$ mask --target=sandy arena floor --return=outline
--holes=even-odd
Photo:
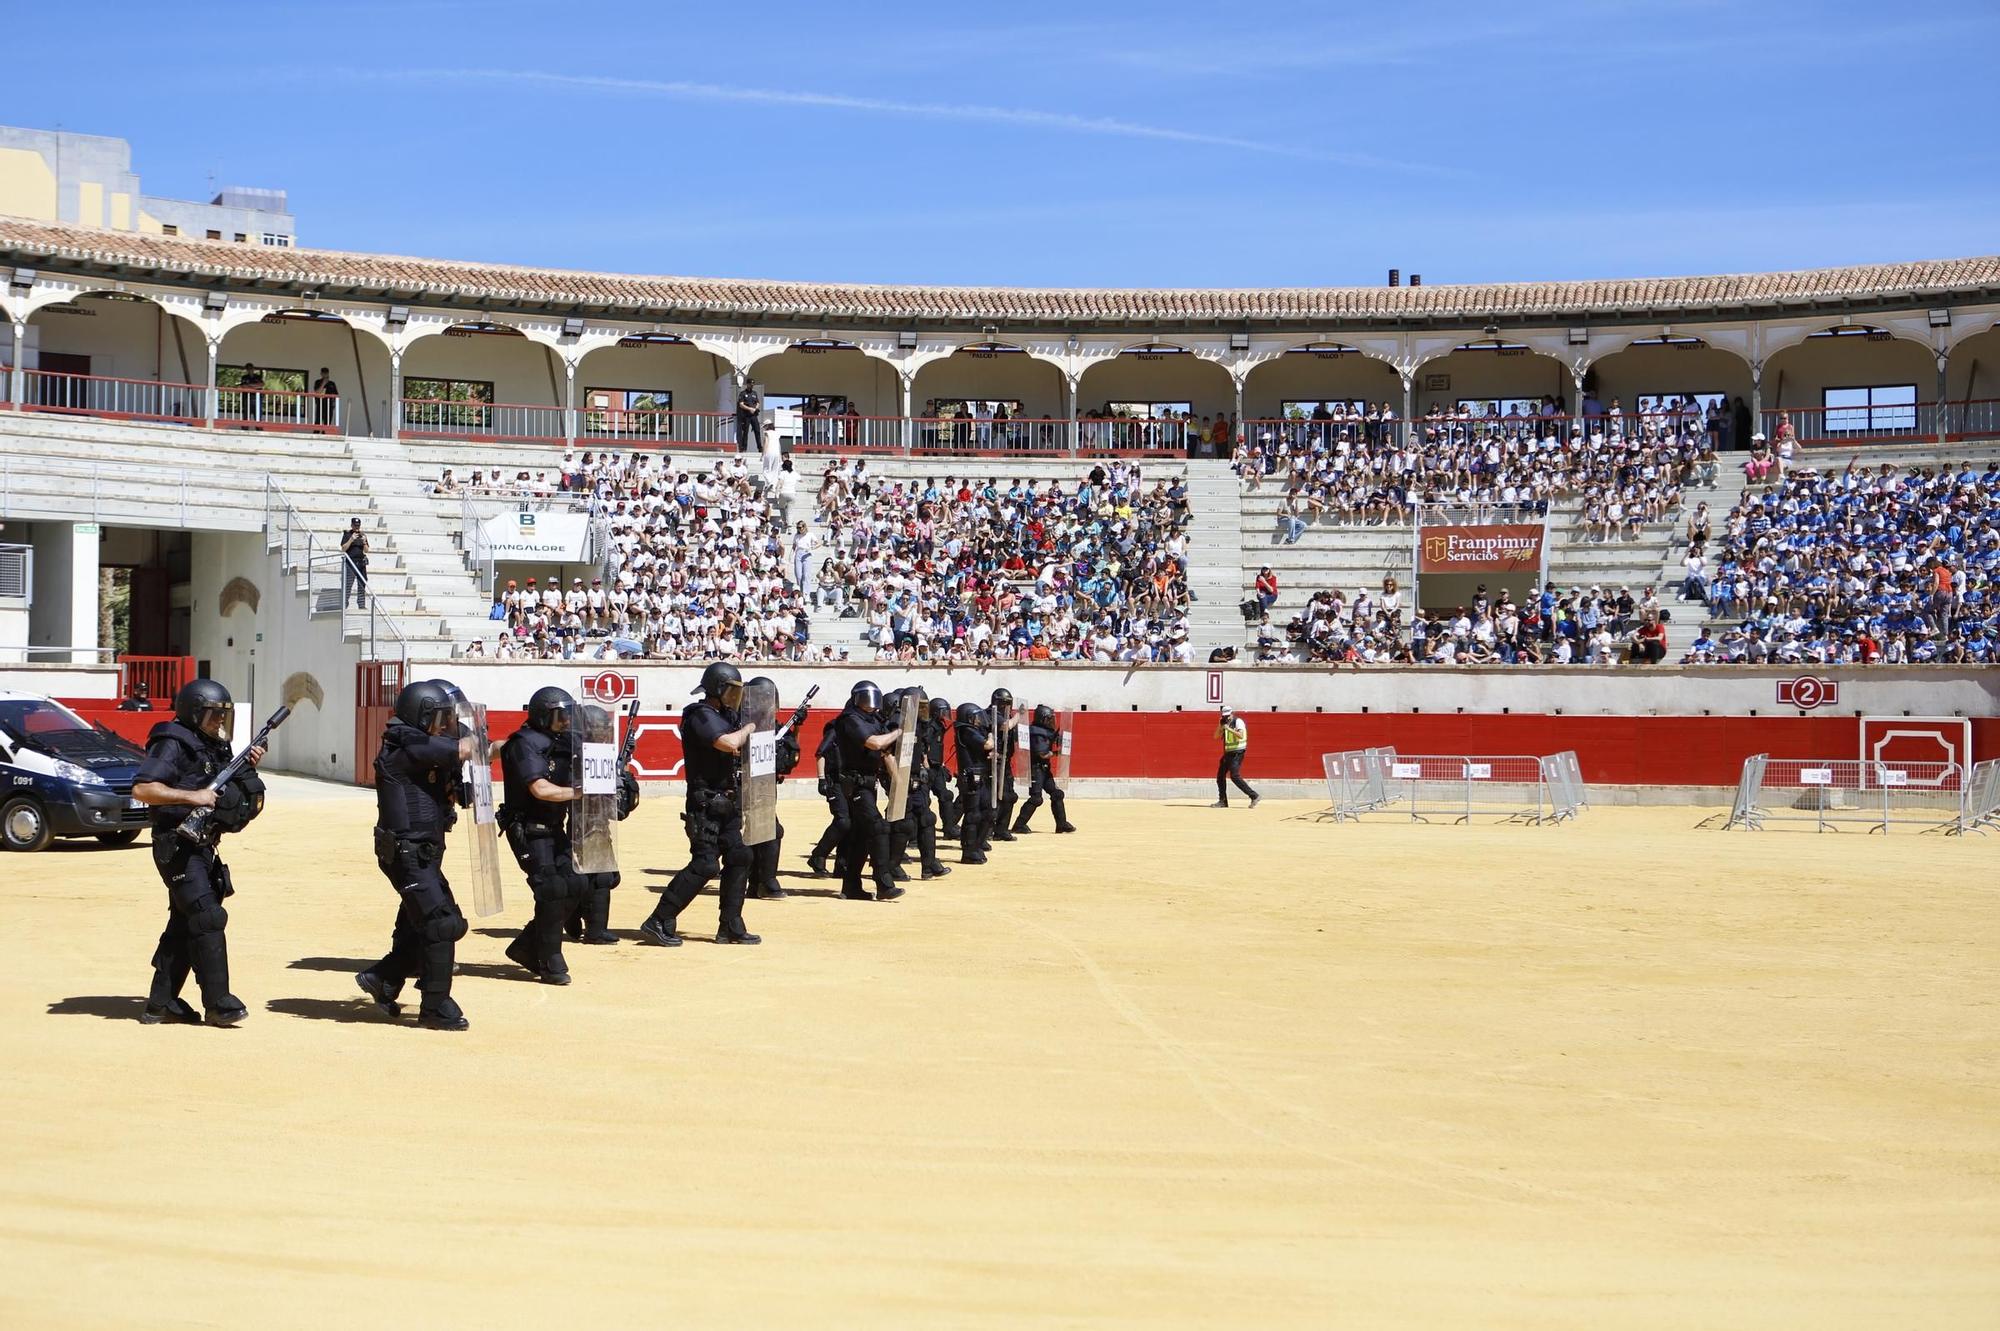
[[[254,1016],[235,1032],[136,1024],[164,901],[144,846],[1,858],[0,1326],[19,1328],[819,1326],[1959,1328],[2000,1324],[2000,840],[1694,832],[1689,810],[1597,810],[1560,829],[1334,826],[1300,820],[1303,803],[1213,812],[1196,802],[1074,804],[1082,836],[1035,836],[892,904],[842,903],[818,885],[748,912],[762,948],[571,948],[572,988],[528,983],[500,954],[526,893],[463,944],[458,992],[474,1029],[454,1038],[375,1018],[349,977],[385,945],[394,902],[365,849],[373,801],[333,787],[282,781],[272,812],[229,848],[240,891],[230,903],[235,988]],[[677,864],[677,819],[650,800],[622,842],[630,866]],[[630,933],[665,877],[629,869],[612,921]],[[815,806],[787,804],[795,853],[819,830]],[[712,898],[682,924],[713,929]]]

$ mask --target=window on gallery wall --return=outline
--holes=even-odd
[[[1917,388],[1913,383],[1833,388],[1823,389],[1824,427],[1826,434],[1874,434],[1912,432],[1918,427]]]

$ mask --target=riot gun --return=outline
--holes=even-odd
[[[635,696],[630,702],[626,710],[625,723],[625,733],[618,758],[617,771],[622,772],[626,771],[634,756],[639,733],[638,721],[641,703]]]
[[[810,687],[788,720],[777,732],[777,736],[781,738],[804,724],[810,704],[820,690],[820,686],[816,684]]]
[[[219,771],[207,789],[218,793],[249,764],[249,755],[252,751],[264,747],[271,733],[289,717],[291,709],[288,704],[277,709],[251,740],[248,746]],[[198,808],[181,820],[177,829],[178,835],[198,845],[206,841],[207,827],[214,813],[213,808]]]

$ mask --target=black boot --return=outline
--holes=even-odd
[[[761,943],[761,936],[749,932],[743,926],[739,925],[732,929],[726,928],[719,930],[715,941],[720,944],[755,945]]]
[[[445,1031],[463,1031],[469,1028],[469,1022],[453,999],[448,994],[433,996],[426,994],[420,1008],[418,1023],[421,1028]]]
[[[529,930],[525,929],[504,949],[504,955],[511,961],[539,977],[542,972],[542,966],[536,955],[535,946]]]
[[[946,876],[951,872],[950,868],[939,861],[933,864],[924,866],[922,870],[922,878],[927,880]]]
[[[826,878],[831,876],[823,855],[808,855],[807,864],[814,878]]]
[[[247,1007],[232,994],[225,993],[211,1003],[205,996],[205,1020],[207,1024],[220,1027],[231,1027],[243,1021],[248,1015]]]
[[[394,1018],[401,1016],[401,1009],[397,1000],[402,984],[388,982],[370,969],[357,974],[355,978],[357,987],[369,995],[375,1007],[382,1015]]]
[[[1055,829],[1057,833],[1073,833],[1077,830],[1075,826],[1067,822],[1062,822],[1057,825]]]
[[[677,947],[682,945],[683,939],[668,922],[657,917],[650,917],[639,926],[641,940],[662,946]]]
[[[905,895],[905,890],[899,887],[878,885],[875,896],[877,901],[890,901]]]
[[[202,1018],[200,1013],[183,999],[175,995],[162,999],[149,999],[139,1019],[142,1024],[152,1025],[165,1023],[180,1024],[200,1024]]]

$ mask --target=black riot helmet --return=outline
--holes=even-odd
[[[399,692],[395,705],[395,716],[406,724],[428,733],[433,732],[435,723],[440,713],[450,714],[452,705],[445,683],[437,680],[424,680],[410,683]]]
[[[935,696],[928,699],[928,717],[934,723],[942,723],[950,719],[953,713],[952,705],[943,696]]]
[[[1011,709],[1015,703],[1011,691],[1005,688],[996,688],[992,693],[990,699],[990,705],[995,708],[1002,709]]]
[[[863,712],[874,713],[880,710],[884,701],[882,692],[874,682],[869,680],[862,680],[854,685],[849,698],[850,705]]]
[[[567,727],[570,710],[575,701],[568,692],[556,686],[544,686],[532,695],[527,705],[528,725],[546,733],[558,733]]]
[[[985,721],[985,713],[977,704],[970,702],[959,704],[956,714],[957,724],[964,726],[982,726]]]
[[[758,676],[746,681],[745,688],[760,686],[768,688],[772,695],[774,709],[779,705],[777,688],[774,681],[768,677]]]
[[[216,734],[205,725],[219,713],[223,719],[219,734],[226,738],[233,725],[233,703],[226,687],[212,679],[198,678],[182,686],[174,696],[174,714],[176,721],[189,728],[208,734]]]
[[[711,701],[725,707],[735,707],[741,702],[742,678],[737,666],[724,661],[710,663],[703,671],[698,691]]]
[[[1052,707],[1045,704],[1036,706],[1033,715],[1033,723],[1038,726],[1049,728],[1054,725],[1055,715]]]

